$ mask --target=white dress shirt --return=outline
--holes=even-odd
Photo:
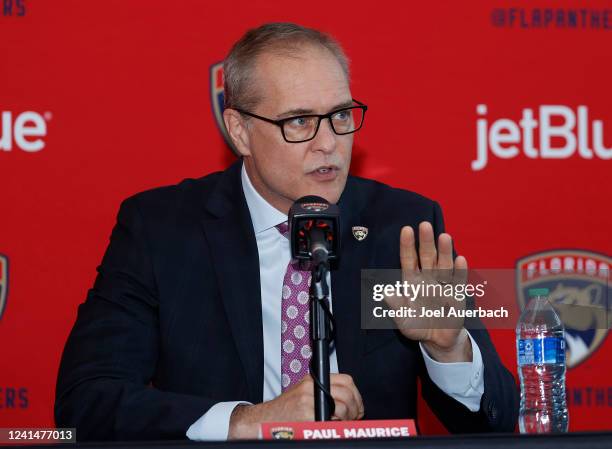
[[[242,186],[253,224],[259,256],[262,310],[264,361],[263,401],[267,401],[281,395],[281,303],[283,279],[290,259],[290,250],[289,241],[274,226],[287,221],[287,216],[268,203],[254,188],[243,165],[241,174]],[[472,346],[473,362],[451,363],[440,363],[432,359],[421,344],[421,349],[429,376],[439,388],[474,412],[479,410],[481,397],[484,391],[483,368],[481,353],[476,343],[468,333]],[[235,407],[240,404],[250,404],[249,402],[232,401],[217,403],[212,407],[189,428],[186,435],[190,440],[227,440],[230,417]],[[337,356],[335,350],[330,355],[330,372],[338,373]]]

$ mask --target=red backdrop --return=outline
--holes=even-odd
[[[545,1],[520,7],[509,1],[363,2],[231,2],[139,0],[70,1],[4,0],[0,8],[0,256],[0,299],[4,299],[0,328],[0,426],[51,426],[56,373],[63,345],[104,251],[120,200],[138,191],[223,169],[234,159],[221,137],[212,111],[210,69],[246,29],[267,21],[293,21],[330,32],[343,44],[352,61],[352,95],[370,106],[364,128],[355,139],[353,172],[438,199],[444,209],[448,229],[473,268],[512,268],[527,255],[559,250],[567,259],[597,253],[597,263],[610,265],[612,223],[610,174],[612,151],[612,4],[608,1]],[[571,430],[609,428],[612,416],[611,345],[602,332],[599,347],[588,347],[587,359],[567,371]],[[492,335],[505,364],[514,372],[516,363],[513,331],[493,331]],[[430,434],[441,430],[439,425],[425,409],[421,427]],[[486,165],[477,161],[478,125],[488,158]],[[532,125],[527,108],[539,125]]]

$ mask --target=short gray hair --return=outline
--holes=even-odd
[[[253,88],[252,80],[254,64],[258,56],[263,53],[268,52],[286,55],[298,55],[301,45],[312,45],[322,47],[330,51],[340,64],[348,80],[350,75],[349,68],[349,60],[338,42],[327,34],[317,30],[290,23],[268,23],[248,31],[234,44],[223,64],[224,78],[224,104],[226,108],[253,109],[260,100]]]

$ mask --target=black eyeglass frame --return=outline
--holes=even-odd
[[[277,126],[281,129],[281,133],[285,141],[289,143],[298,143],[307,142],[315,138],[318,132],[322,119],[329,119],[330,125],[331,128],[336,135],[345,135],[353,133],[361,129],[365,120],[365,116],[368,106],[361,102],[355,99],[351,100],[358,105],[338,109],[326,114],[312,114],[298,115],[276,120],[257,115],[253,113],[237,108],[231,108],[238,112],[245,115],[268,122]],[[288,139],[285,134],[284,123],[302,117],[307,118],[314,117],[319,118],[313,136],[305,140],[293,141]],[[363,116],[359,127],[349,132],[337,132],[330,117],[340,112],[353,109],[361,109],[363,112]]]

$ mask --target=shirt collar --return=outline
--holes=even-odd
[[[250,214],[255,234],[265,231],[279,224],[287,221],[288,217],[270,204],[258,193],[252,184],[248,176],[244,163],[243,163],[241,171],[242,188]]]

